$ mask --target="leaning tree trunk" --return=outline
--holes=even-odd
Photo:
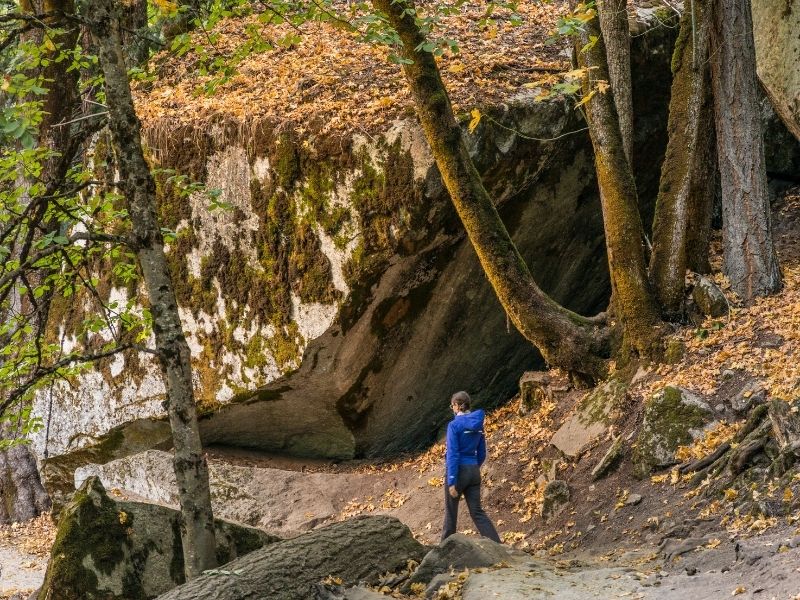
[[[662,169],[653,227],[653,249],[650,262],[650,275],[656,295],[665,317],[675,320],[682,316],[685,291],[685,277],[689,255],[689,241],[691,232],[693,264],[700,264],[702,257],[693,256],[707,250],[711,213],[711,200],[714,192],[713,113],[707,64],[709,34],[711,14],[704,0],[687,0],[680,24],[680,34],[674,51],[672,63],[673,79],[670,102],[668,129],[669,139]],[[705,248],[701,240],[705,234]]]
[[[598,82],[607,82],[609,78],[605,46],[599,27],[598,19],[594,18],[587,23],[576,48],[579,66],[589,69],[583,85],[584,96],[590,98],[585,104],[590,135],[594,149],[596,169],[599,185],[609,266],[614,296],[615,311],[622,324],[625,346],[644,358],[657,358],[661,356],[663,326],[648,279],[643,242],[644,232],[638,206],[637,190],[630,165],[625,156],[612,90],[601,92],[597,89]],[[596,43],[588,43],[596,36]]]
[[[714,0],[711,58],[716,131],[722,195],[724,262],[723,269],[736,293],[749,304],[755,297],[773,293],[781,288],[781,277],[772,237],[769,199],[759,110],[752,22],[749,0]]]
[[[520,332],[538,348],[548,363],[594,379],[604,374],[606,369],[604,357],[609,354],[603,329],[593,322],[561,307],[539,289],[524,260],[517,250],[470,157],[435,60],[431,53],[419,50],[425,39],[412,17],[404,10],[413,3],[390,0],[373,0],[374,7],[386,15],[400,37],[402,44],[401,53],[406,62],[403,67],[426,138],[453,203],[490,283],[511,320]]]
[[[183,549],[187,579],[193,579],[206,570],[216,566],[214,529],[207,467],[200,440],[191,376],[190,352],[183,332],[164,251],[162,235],[156,217],[155,185],[142,151],[139,121],[134,110],[120,36],[118,16],[113,0],[91,0],[87,5],[91,31],[99,50],[99,60],[104,75],[111,133],[132,227],[132,245],[139,263],[150,301],[156,345],[166,387],[167,405],[175,452],[174,465],[183,520]]]
[[[633,120],[634,116],[632,94],[630,43],[630,33],[627,8],[627,0],[598,0],[598,6],[601,30],[606,47],[608,65],[609,79],[613,93],[615,105],[618,117],[624,153],[629,163],[633,169]]]

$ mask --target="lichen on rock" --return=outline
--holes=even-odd
[[[633,459],[635,475],[641,478],[647,477],[654,469],[667,467],[675,463],[675,453],[680,446],[689,444],[715,416],[711,407],[697,395],[685,389],[668,386],[645,402],[643,421],[634,445]]]
[[[175,510],[158,505],[133,502],[117,502],[109,497],[98,478],[90,477],[85,481],[61,515],[44,582],[37,600],[144,600],[156,597],[185,582],[180,531],[180,514]],[[216,519],[217,557],[220,565],[279,539],[262,531]]]

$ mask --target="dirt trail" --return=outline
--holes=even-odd
[[[44,579],[46,560],[29,553],[24,552],[13,546],[0,545],[0,599],[10,598],[20,592],[29,592],[39,587]]]

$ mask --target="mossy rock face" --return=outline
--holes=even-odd
[[[611,379],[597,387],[582,400],[574,413],[563,424],[553,436],[551,443],[569,458],[576,458],[581,454],[594,442],[606,433],[610,425],[620,416],[626,396],[628,386],[623,382],[616,379]]]
[[[183,571],[183,554],[180,535],[180,516],[177,511],[157,505],[132,502],[117,502],[109,498],[98,478],[90,477],[75,494],[73,499],[62,512],[43,585],[38,595],[38,600],[143,600],[153,598],[185,582]],[[217,539],[217,559],[222,564],[279,539],[256,529],[217,520],[215,524]]]
[[[713,420],[714,414],[709,405],[696,395],[684,389],[668,386],[646,402],[642,426],[635,443],[633,458],[635,476],[642,478],[646,477],[655,469],[667,467],[675,463],[675,453],[679,446],[689,444],[705,425]]]

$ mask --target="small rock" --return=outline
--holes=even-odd
[[[703,314],[709,317],[715,318],[723,316],[729,312],[728,303],[723,293],[717,285],[710,279],[702,276],[695,286],[692,293],[692,297],[698,308]]]
[[[630,494],[627,498],[624,503],[625,506],[634,506],[639,504],[643,500],[643,496],[639,494]]]
[[[425,590],[425,598],[434,598],[441,587],[445,586],[456,578],[455,574],[443,573],[435,576]]]
[[[683,359],[686,351],[686,347],[684,341],[676,336],[668,340],[666,345],[664,357],[666,364],[677,364]]]
[[[795,548],[800,547],[800,535],[798,535],[794,537],[789,541],[788,546],[791,548]]]
[[[773,333],[762,333],[764,332],[758,334],[756,341],[756,346],[760,348],[771,349],[780,348],[785,342],[784,338],[780,335]]]
[[[562,511],[566,506],[570,499],[570,491],[566,482],[562,480],[554,480],[547,485],[544,491],[544,495],[542,504],[541,515],[547,521]]]
[[[605,454],[591,472],[591,477],[593,481],[604,477],[614,469],[618,465],[622,455],[623,443],[622,436],[617,436]],[[591,490],[594,486],[590,486]]]
[[[743,415],[747,413],[754,407],[760,404],[763,404],[766,398],[766,391],[762,383],[758,381],[750,381],[731,401],[731,408],[739,415]]]
[[[734,377],[736,372],[730,369],[724,369],[721,374],[723,379],[730,379]]]
[[[518,413],[523,416],[531,412],[537,411],[542,405],[544,401],[552,399],[552,392],[550,388],[551,381],[549,376],[546,372],[536,371],[530,371],[523,374],[519,382],[519,389],[520,401],[518,409]]]

